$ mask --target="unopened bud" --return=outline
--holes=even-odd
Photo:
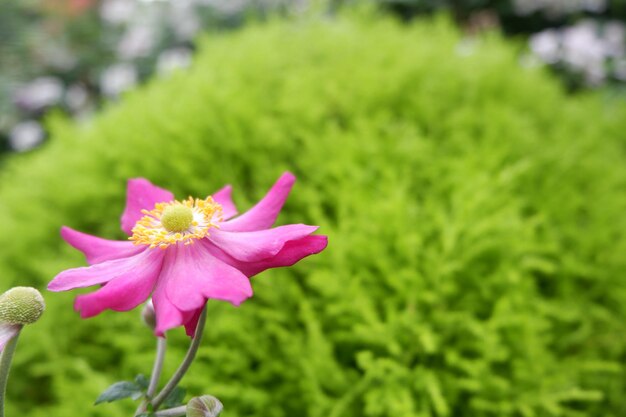
[[[223,411],[223,406],[221,402],[216,398],[210,395],[205,395],[193,398],[188,402],[186,410],[186,417],[216,417]]]
[[[36,322],[40,317],[45,309],[45,302],[40,292],[34,288],[30,287],[13,287],[0,296],[0,321],[7,323],[24,325]]]
[[[141,313],[142,319],[147,326],[151,329],[154,330],[156,326],[156,315],[152,301],[152,299],[149,299],[144,306]]]

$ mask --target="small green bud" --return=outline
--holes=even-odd
[[[24,325],[36,322],[40,317],[45,309],[45,302],[40,292],[34,288],[30,287],[13,287],[0,296],[0,321],[7,323]]]
[[[161,216],[161,223],[168,232],[182,232],[188,229],[192,225],[193,219],[193,212],[191,208],[181,204],[174,204],[166,207]]]
[[[186,417],[216,417],[220,414],[223,409],[222,403],[216,398],[212,396],[208,395],[204,395],[200,397],[195,397],[190,400],[187,405],[186,412]]]
[[[142,310],[141,315],[143,321],[150,329],[154,330],[156,326],[156,315],[152,301],[152,299],[149,299],[144,306]]]

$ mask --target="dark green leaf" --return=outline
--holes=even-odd
[[[131,398],[135,400],[143,396],[143,390],[141,386],[134,382],[126,381],[121,381],[115,383],[106,389],[98,398],[95,403],[96,405],[105,402],[111,402],[126,398]]]
[[[142,388],[142,390],[146,391],[149,385],[149,381],[147,377],[142,374],[138,374],[135,378],[135,383]]]
[[[186,390],[180,387],[176,387],[165,399],[163,405],[164,408],[171,408],[183,405],[183,401],[186,394]]]

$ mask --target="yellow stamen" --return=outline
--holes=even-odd
[[[153,248],[165,249],[172,244],[181,242],[187,245],[194,243],[194,240],[209,236],[209,228],[218,227],[218,223],[222,221],[222,207],[210,197],[203,200],[189,197],[187,200],[156,204],[153,210],[142,210],[143,216],[136,224],[132,230],[133,234],[129,239],[136,245],[148,245]]]

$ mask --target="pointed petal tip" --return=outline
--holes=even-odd
[[[170,191],[155,185],[145,178],[132,178],[127,180],[126,197],[126,206],[120,220],[123,231],[130,235],[132,234],[132,229],[137,221],[143,216],[142,209],[146,209],[151,210],[156,203],[172,201],[175,197]]]
[[[129,184],[134,183],[141,182],[148,183],[151,185],[153,185],[149,180],[144,177],[134,177],[132,178],[128,178],[127,181],[127,185],[131,185]]]
[[[315,254],[319,253],[322,251],[328,246],[328,236],[326,235],[315,235],[319,237],[319,242],[317,248],[314,250],[317,250],[311,253]]]
[[[282,174],[275,182],[262,199],[249,210],[238,217],[229,220],[222,223],[223,230],[232,231],[253,231],[265,229],[271,227],[275,222],[294,184],[296,179],[295,175],[287,171]]]
[[[75,246],[73,245],[72,244],[73,238],[78,237],[81,235],[84,235],[84,233],[78,231],[68,226],[63,225],[60,229],[60,235],[64,241],[72,246]]]
[[[289,241],[297,241],[315,232],[320,227],[302,224],[289,224],[270,229],[266,229],[252,232],[231,232],[219,230],[212,233],[207,239],[213,244],[232,257],[244,262],[257,262],[265,259],[269,259],[276,255]]]
[[[69,288],[66,288],[65,284],[64,286],[62,281],[64,274],[67,271],[63,271],[58,274],[49,282],[47,286],[47,290],[53,292],[58,292],[65,291]]]
[[[237,215],[238,211],[232,199],[232,185],[228,184],[212,194],[212,198],[219,204],[222,206],[222,214],[225,221]]]
[[[291,187],[296,181],[296,176],[292,173],[290,171],[286,171],[277,179],[276,184],[280,183],[282,185]]]

